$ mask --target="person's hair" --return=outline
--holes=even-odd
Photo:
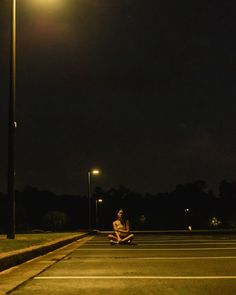
[[[123,225],[126,225],[128,219],[127,216],[126,212],[123,208],[119,208],[119,210],[117,211],[117,215],[115,216],[117,216],[119,211],[123,210],[121,211],[123,211],[122,222]]]

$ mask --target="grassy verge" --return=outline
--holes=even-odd
[[[54,240],[58,240],[59,239],[82,234],[84,233],[80,232],[68,232],[66,233],[45,233],[25,234],[17,234],[15,235],[15,239],[11,240],[12,239],[7,239],[5,235],[0,235],[0,253],[8,252],[25,248],[32,246],[43,244],[50,242]]]

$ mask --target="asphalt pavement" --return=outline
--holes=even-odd
[[[199,294],[236,295],[236,234],[203,234],[190,235],[186,233],[177,235],[173,234],[136,234],[134,242],[130,245],[110,245],[105,234],[100,234],[93,237],[87,237],[64,248],[63,253],[58,250],[56,258],[52,256],[50,258],[43,256],[35,261],[35,270],[24,283],[19,285],[9,294],[16,295],[32,294],[36,295],[45,294],[90,294],[140,294],[183,295]],[[5,273],[5,277],[0,275],[0,281],[7,281],[7,276],[12,277],[17,272],[23,276],[24,271],[22,267],[25,263],[16,269]],[[29,265],[30,270],[34,268]],[[50,255],[56,254],[52,252]]]

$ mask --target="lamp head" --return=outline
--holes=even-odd
[[[94,175],[96,175],[100,174],[100,171],[98,169],[94,169],[90,172]]]

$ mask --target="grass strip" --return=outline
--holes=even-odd
[[[80,234],[80,232],[69,232],[65,233],[43,233],[17,234],[15,235],[15,239],[9,239],[4,235],[0,235],[0,253],[10,252],[13,251],[26,248],[37,245],[43,244],[56,240],[72,236],[74,235],[75,236]],[[83,234],[82,231],[81,234]]]

